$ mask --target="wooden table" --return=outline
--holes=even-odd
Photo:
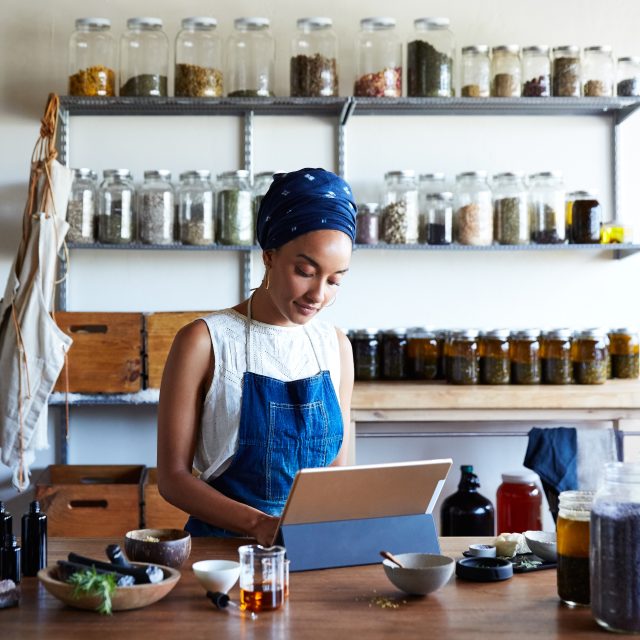
[[[606,638],[586,608],[572,610],[561,605],[556,594],[556,573],[550,570],[515,575],[511,580],[494,583],[471,583],[452,579],[442,590],[425,597],[406,597],[389,583],[380,564],[291,574],[290,598],[281,610],[260,614],[256,621],[213,608],[190,569],[193,561],[215,558],[237,559],[237,540],[194,539],[191,557],[183,567],[181,581],[164,600],[141,610],[116,613],[110,617],[66,607],[47,593],[34,577],[23,579],[21,605],[17,608],[0,610],[0,639],[5,640],[43,638],[53,640],[114,638],[204,640],[267,638],[372,640],[378,638],[470,638],[507,638],[511,640],[565,638]],[[64,557],[72,550],[85,555],[103,558],[105,545],[122,540],[50,538],[49,563]],[[441,543],[443,553],[457,558],[470,541],[462,538],[444,538]],[[373,600],[383,596],[397,602],[397,608],[383,608]],[[237,601],[237,585],[229,594]]]

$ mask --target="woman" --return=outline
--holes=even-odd
[[[257,239],[263,251],[264,279],[248,300],[190,324],[178,332],[166,363],[161,387],[158,426],[158,482],[162,497],[192,515],[185,528],[194,535],[247,535],[264,544],[270,544],[296,472],[301,468],[346,464],[351,393],[353,385],[353,364],[351,347],[344,333],[315,317],[322,309],[334,302],[340,282],[348,271],[355,232],[356,205],[347,182],[324,169],[305,169],[276,176],[261,204],[257,221]],[[191,474],[194,466],[200,478]]]

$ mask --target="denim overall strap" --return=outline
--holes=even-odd
[[[343,421],[338,399],[329,371],[323,370],[311,377],[290,381],[284,381],[252,372],[250,367],[251,329],[251,317],[249,306],[247,329],[247,370],[243,376],[241,410],[237,450],[228,468],[218,477],[210,481],[210,485],[225,495],[274,516],[280,516],[296,473],[303,468],[322,467],[331,464],[339,452],[343,438]],[[194,536],[228,536],[237,535],[191,517],[185,528]],[[310,335],[305,328],[317,360],[318,354]]]

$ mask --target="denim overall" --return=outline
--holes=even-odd
[[[228,497],[251,506],[270,515],[279,516],[283,509],[297,471],[304,468],[328,466],[337,456],[343,440],[343,421],[338,399],[328,370],[322,370],[316,349],[306,329],[319,369],[316,375],[299,380],[283,381],[251,372],[251,298],[248,304],[248,316],[246,340],[247,371],[243,374],[242,399],[237,450],[228,468],[219,476],[209,481],[210,485]],[[193,536],[211,536],[225,537],[241,535],[213,526],[190,515],[185,528]]]

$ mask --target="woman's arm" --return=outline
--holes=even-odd
[[[340,355],[340,373],[339,400],[343,421],[344,434],[341,448],[331,466],[343,466],[348,464],[349,458],[349,445],[351,438],[351,399],[353,390],[354,378],[354,374],[353,353],[351,343],[345,334],[336,328],[338,339]]]
[[[270,544],[277,527],[278,519],[249,506],[228,498],[207,484],[192,475],[192,466],[204,400],[211,382],[214,369],[214,358],[208,329],[203,321],[195,321],[179,331],[175,338],[165,366],[161,386],[158,419],[158,485],[161,495],[172,504],[204,521],[216,526],[254,537],[262,544]]]

